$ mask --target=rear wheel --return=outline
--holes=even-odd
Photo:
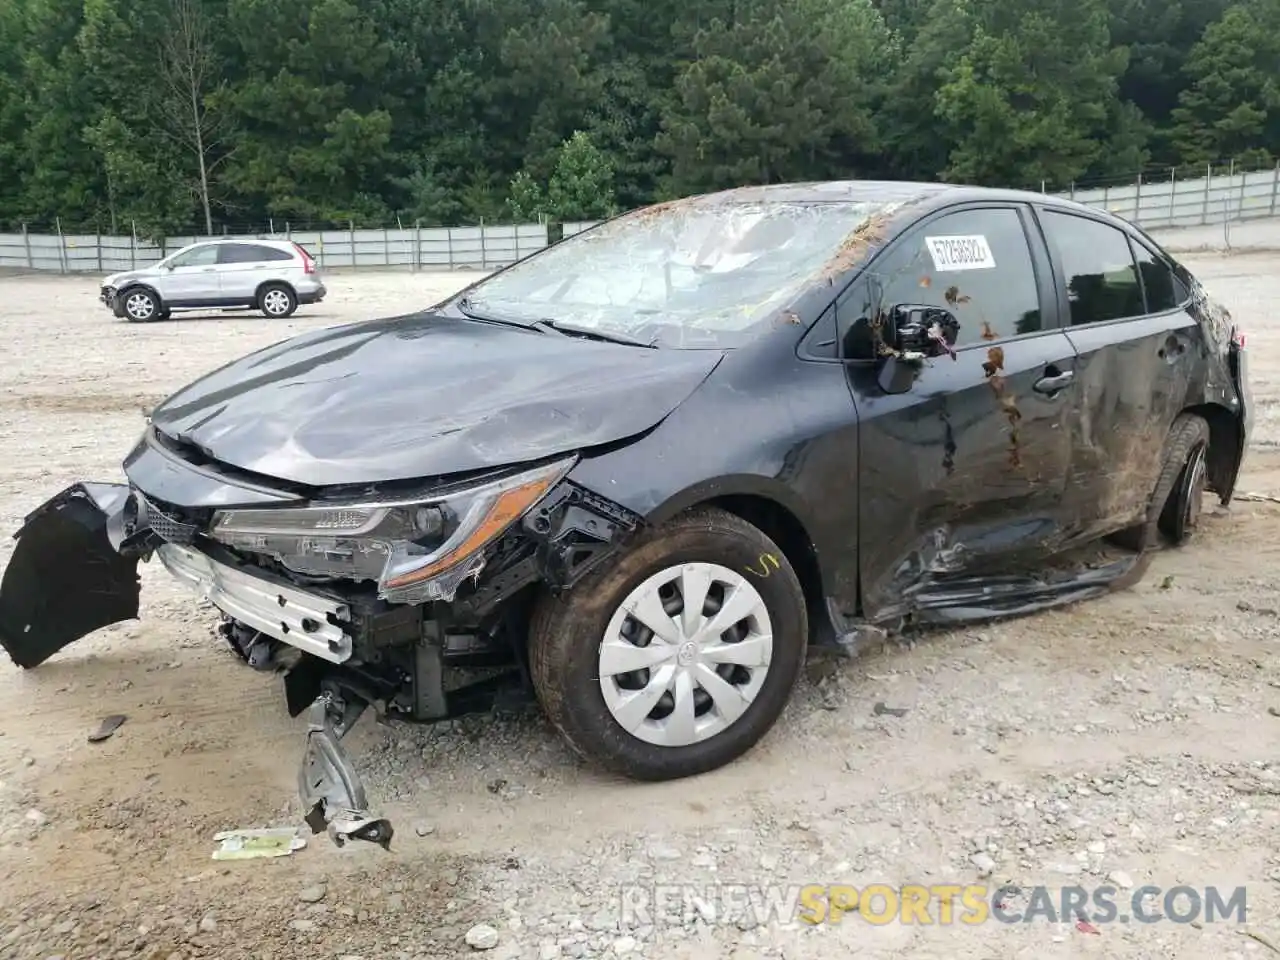
[[[259,307],[265,316],[274,319],[283,319],[293,314],[297,307],[297,299],[295,293],[285,284],[269,284],[262,289],[259,295]]]
[[[1197,527],[1207,483],[1207,458],[1210,436],[1209,426],[1202,417],[1192,414],[1182,414],[1173,423],[1164,446],[1162,468],[1149,502],[1145,522],[1113,535],[1112,540],[1122,547],[1139,551],[1156,547],[1162,542],[1175,546],[1181,546],[1191,539]]]
[[[134,288],[124,292],[121,296],[123,300],[123,308],[126,319],[132,322],[150,322],[161,318],[161,310],[158,298],[148,290],[141,288]]]
[[[562,598],[545,596],[535,610],[530,635],[530,660],[535,689],[550,720],[580,755],[616,772],[641,780],[668,780],[699,774],[725,765],[750,749],[773,725],[785,707],[803,665],[808,637],[807,613],[800,581],[780,549],[762,532],[729,512],[700,507],[646,535],[613,565],[589,575]]]

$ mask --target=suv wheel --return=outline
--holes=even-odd
[[[530,665],[536,692],[549,719],[580,755],[616,772],[641,780],[666,780],[695,775],[723,766],[749,750],[773,725],[785,707],[803,665],[808,641],[807,612],[800,582],[781,550],[757,528],[720,509],[699,508],[680,516],[642,539],[615,563],[586,577],[563,597],[544,596],[535,610],[530,633]]]
[[[297,307],[297,299],[295,293],[285,284],[270,284],[262,288],[259,297],[259,309],[268,317],[274,319],[281,319],[286,318],[293,314]]]
[[[135,288],[124,292],[123,297],[123,308],[126,319],[132,322],[147,322],[162,318],[157,296],[147,290],[142,288]]]

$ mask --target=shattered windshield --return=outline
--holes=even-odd
[[[850,235],[887,204],[843,202],[730,202],[710,198],[677,202],[628,214],[564,241],[474,287],[461,305],[477,317],[520,323],[546,322],[661,346],[725,348],[741,344],[767,325],[778,311],[832,261]]]

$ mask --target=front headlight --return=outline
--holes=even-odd
[[[288,569],[303,575],[378,582],[379,596],[397,603],[450,599],[467,578],[478,574],[484,563],[483,550],[542,499],[573,467],[576,457],[491,482],[419,500],[289,508],[247,508],[216,512],[209,535],[235,549],[272,556]]]

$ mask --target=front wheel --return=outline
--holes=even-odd
[[[608,769],[638,780],[669,780],[695,775],[723,766],[748,751],[772,727],[783,710],[803,666],[808,639],[807,613],[801,584],[785,556],[769,537],[744,520],[719,509],[697,508],[646,535],[615,563],[586,577],[562,598],[545,595],[535,610],[530,633],[530,662],[537,695],[549,719],[578,753]]]
[[[139,288],[126,291],[123,295],[123,306],[125,317],[131,322],[150,322],[161,318],[161,308],[157,297],[148,290]]]

